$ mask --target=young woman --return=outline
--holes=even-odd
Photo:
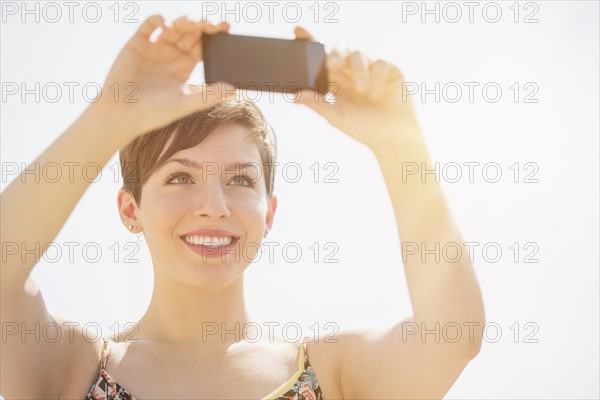
[[[245,341],[251,321],[244,302],[243,277],[257,247],[273,223],[278,201],[273,189],[276,143],[260,111],[251,103],[237,100],[230,85],[219,85],[211,92],[185,85],[194,67],[201,59],[200,35],[229,30],[226,22],[217,25],[180,18],[169,24],[157,14],[144,21],[122,50],[109,73],[104,88],[132,82],[138,87],[137,102],[111,102],[108,95],[89,106],[76,122],[37,159],[38,163],[96,162],[103,166],[119,149],[124,185],[118,195],[119,213],[125,227],[133,233],[143,232],[152,257],[155,284],[150,306],[133,331],[126,331],[101,341],[89,341],[78,325],[56,342],[19,339],[21,335],[8,335],[2,344],[1,391],[5,398],[118,399],[249,399],[256,398],[307,399],[442,398],[466,365],[479,352],[484,315],[482,299],[472,266],[466,258],[455,262],[423,262],[420,254],[404,259],[413,314],[386,331],[356,331],[336,333],[334,343],[312,340],[293,343],[282,340]],[[336,127],[370,148],[378,160],[393,204],[399,235],[404,241],[427,244],[428,250],[437,244],[464,243],[436,180],[401,179],[402,162],[431,163],[410,99],[403,99],[403,76],[396,66],[382,60],[372,61],[359,52],[332,51],[327,57],[328,78],[338,86],[337,104],[328,104],[308,91],[300,93],[297,101],[311,108]],[[2,194],[2,243],[18,243],[25,248],[42,248],[56,236],[90,183],[82,179],[70,181],[66,178],[55,183],[15,180]],[[14,323],[27,327],[52,323],[69,327],[69,319],[48,312],[31,274],[35,259],[3,253],[1,269],[1,316],[3,327]],[[207,335],[207,329],[215,326],[236,334]],[[303,28],[296,28],[297,40],[313,39]]]

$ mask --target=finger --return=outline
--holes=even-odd
[[[162,15],[156,14],[152,15],[145,20],[137,30],[136,34],[146,39],[149,39],[153,32],[158,28],[164,28],[165,24],[165,21]]]
[[[355,90],[359,93],[366,93],[369,89],[369,61],[367,57],[358,51],[354,51],[349,55],[350,61],[350,66],[354,80],[354,86]]]
[[[349,60],[349,56],[351,52],[347,45],[344,43],[337,43],[327,57],[327,66],[328,70],[332,71],[337,69],[348,68],[350,65]]]
[[[230,30],[230,24],[224,21],[219,24],[219,28],[221,32],[228,32],[229,28]]]
[[[404,75],[402,71],[394,64],[389,63],[389,67],[388,78],[388,83],[391,84],[402,84],[404,81]]]
[[[306,40],[315,41],[314,37],[310,34],[307,30],[300,26],[296,26],[294,30],[295,35],[297,40]]]
[[[214,24],[215,23],[205,22],[207,23],[203,23],[201,28],[202,34],[213,34],[224,31],[223,30],[225,26],[228,30],[229,25],[226,23]]]
[[[348,48],[337,46],[327,55],[326,64],[328,79],[328,81],[333,88],[328,89],[338,94],[348,92],[349,90],[353,90],[353,84],[351,72],[347,65],[347,60]]]
[[[337,46],[327,55],[326,64],[327,68],[328,82],[334,85],[336,90],[335,90],[337,94],[342,94],[355,92],[354,85],[354,80],[349,59],[349,49],[346,47]]]
[[[345,62],[345,58],[340,52],[338,49],[333,49],[326,57],[326,64],[328,71],[333,71],[339,69],[343,66]]]
[[[389,72],[391,71],[391,64],[383,60],[379,59],[372,63],[371,62],[370,71],[370,81],[371,87],[369,93],[370,98],[374,99],[381,95],[386,87],[386,83],[388,79]]]
[[[190,33],[200,33],[202,24],[198,22],[191,19],[186,16],[184,16],[177,19],[172,22],[173,29],[183,35]]]
[[[177,48],[184,52],[190,52],[196,44],[200,35],[201,29],[201,24],[188,18],[184,16],[177,19],[173,21],[172,26],[174,31],[178,33],[180,36],[176,43]]]
[[[199,35],[191,33],[188,33],[181,37],[176,44],[177,48],[183,52],[188,53],[199,54]]]
[[[200,48],[199,50],[199,45],[202,33],[208,34],[212,34],[220,32],[227,32],[230,24],[222,22],[218,24],[197,22],[185,17],[181,17],[173,22],[173,28],[182,35],[175,45],[182,51],[187,52],[191,52],[194,57],[199,56]]]
[[[182,35],[176,31],[172,24],[173,22],[169,20],[165,20],[165,23],[161,31],[156,40],[160,42],[176,45]]]

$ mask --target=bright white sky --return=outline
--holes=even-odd
[[[562,1],[477,3],[469,23],[469,8],[461,1],[454,7],[439,2],[440,22],[432,14],[421,17],[422,3],[374,2],[299,3],[302,24],[329,48],[342,41],[374,58],[381,57],[400,65],[408,82],[424,83],[429,89],[454,82],[464,90],[456,103],[447,100],[457,94],[452,84],[438,103],[432,94],[415,103],[433,160],[444,166],[441,183],[466,241],[480,243],[472,255],[486,305],[487,321],[502,330],[497,342],[493,325],[478,357],[470,363],[446,398],[598,398],[598,264],[599,3],[595,1]],[[249,307],[258,319],[300,323],[311,336],[308,326],[318,323],[322,334],[332,331],[323,328],[331,320],[343,329],[358,326],[385,327],[411,313],[391,204],[375,158],[366,148],[333,128],[309,109],[262,96],[258,103],[278,135],[281,164],[290,166],[285,177],[280,168],[275,185],[280,204],[269,240],[281,243],[271,264],[265,257],[250,267],[246,276]],[[150,14],[203,16],[202,2],[150,2],[136,3],[97,2],[103,13],[97,23],[87,22],[81,13],[85,3],[78,3],[70,23],[68,6],[56,2],[62,14],[54,24],[57,8],[39,6],[39,24],[35,14],[22,15],[22,2],[3,2],[1,41],[2,118],[1,122],[2,190],[11,181],[10,167],[33,161],[88,106],[80,88],[87,83],[102,83],[115,56],[138,24],[123,22],[129,14],[140,21]],[[147,247],[134,256],[137,262],[125,263],[125,242],[136,239],[121,225],[115,204],[120,181],[114,179],[116,156],[85,194],[56,240],[63,253],[55,262],[43,261],[33,270],[48,307],[83,322],[96,322],[108,333],[109,326],[137,320],[146,309],[154,282]],[[282,2],[275,10],[270,24],[267,7],[256,2],[264,16],[252,24],[256,8],[226,15],[232,33],[292,39],[294,8],[284,18]],[[39,81],[42,97],[9,95],[8,86],[24,82],[30,89]],[[296,263],[287,262],[280,249],[289,242],[297,242],[303,253]],[[96,241],[103,253],[97,262],[85,261],[82,246]],[[327,161],[337,164],[336,183],[324,183]],[[324,263],[328,241],[337,244],[336,263]],[[486,182],[494,177],[494,168],[482,172],[483,164],[499,165],[502,175],[497,183]],[[503,255],[494,263],[494,249],[482,254],[484,244],[496,242]],[[494,86],[503,90],[498,102],[487,101],[481,88],[489,82],[488,99],[495,95]],[[301,165],[301,181],[293,183],[293,163]],[[480,162],[470,183],[468,177],[468,162]],[[450,183],[456,172],[452,162],[462,166],[462,180]],[[465,82],[478,82],[471,103]],[[80,242],[70,261],[66,242]],[[68,95],[67,82],[78,82],[72,102]],[[202,82],[202,67],[198,67],[190,82]],[[316,264],[310,246],[317,241],[320,251]],[[318,161],[321,174],[316,184],[312,165]],[[56,85],[64,89],[56,102],[51,102]],[[494,4],[502,11],[498,23],[487,22],[496,16]],[[95,16],[93,5],[86,8],[88,21]],[[462,18],[451,24],[459,8]],[[120,251],[115,264],[115,242]],[[525,262],[527,254],[538,263]],[[221,1],[211,4],[222,11]]]

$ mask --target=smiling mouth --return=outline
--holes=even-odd
[[[210,248],[228,247],[229,246],[236,243],[239,239],[239,237],[233,236],[199,236],[181,236],[180,238],[190,245],[195,246],[200,246]]]
[[[181,236],[180,238],[185,246],[194,253],[203,257],[215,258],[216,257],[223,257],[229,254],[235,253],[240,237],[233,236],[211,237]]]

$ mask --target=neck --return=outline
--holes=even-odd
[[[134,336],[138,339],[174,344],[194,344],[216,348],[229,345],[243,340],[244,327],[251,319],[246,309],[244,298],[243,275],[240,278],[225,287],[212,290],[206,290],[162,280],[155,281],[151,302],[145,314],[138,324],[138,331]]]

